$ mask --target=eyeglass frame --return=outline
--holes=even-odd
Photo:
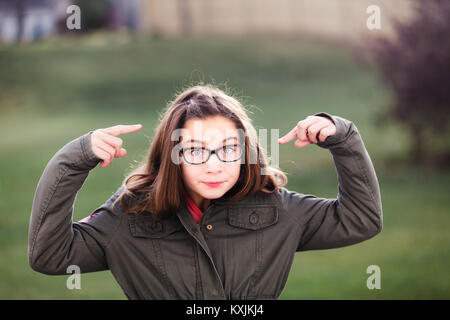
[[[245,150],[240,155],[236,160],[229,161],[225,161],[221,159],[222,158],[218,156],[218,151],[229,145],[227,145],[212,150],[204,147],[191,147],[181,148],[180,151],[182,154],[184,159],[188,164],[197,165],[203,164],[207,162],[210,158],[212,154],[216,154],[217,158],[222,162],[227,163],[235,162],[241,159],[243,154],[244,154]],[[189,162],[186,158],[184,154],[185,150],[190,150],[193,149],[199,149],[206,150],[208,151],[208,155],[207,159],[200,163],[195,163]],[[241,152],[243,148],[244,150],[245,144],[235,144],[237,143],[231,145],[236,146],[238,146],[241,150]]]

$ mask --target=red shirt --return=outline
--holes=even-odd
[[[185,193],[184,196],[187,203],[187,207],[196,222],[199,223],[200,220],[203,214],[203,213],[196,205],[190,197]]]

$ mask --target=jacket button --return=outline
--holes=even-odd
[[[206,225],[206,227],[207,230],[212,230],[213,228],[214,227],[210,224]]]
[[[257,213],[253,212],[249,217],[249,220],[251,224],[255,224],[258,223],[259,219],[259,217]]]

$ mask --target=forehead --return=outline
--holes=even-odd
[[[235,137],[239,139],[238,130],[234,122],[222,116],[215,116],[202,119],[196,118],[187,120],[185,124],[181,133],[181,141],[189,141],[192,139],[201,141],[206,143],[216,141],[221,142],[225,139],[231,137]]]

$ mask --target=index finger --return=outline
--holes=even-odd
[[[136,125],[118,125],[111,127],[103,129],[101,130],[104,132],[111,135],[116,136],[123,134],[125,134],[135,132],[141,129],[143,125],[139,124],[134,124]]]
[[[284,136],[279,139],[278,142],[281,144],[287,143],[288,142],[296,138],[297,138],[297,126],[296,126],[288,133]]]

